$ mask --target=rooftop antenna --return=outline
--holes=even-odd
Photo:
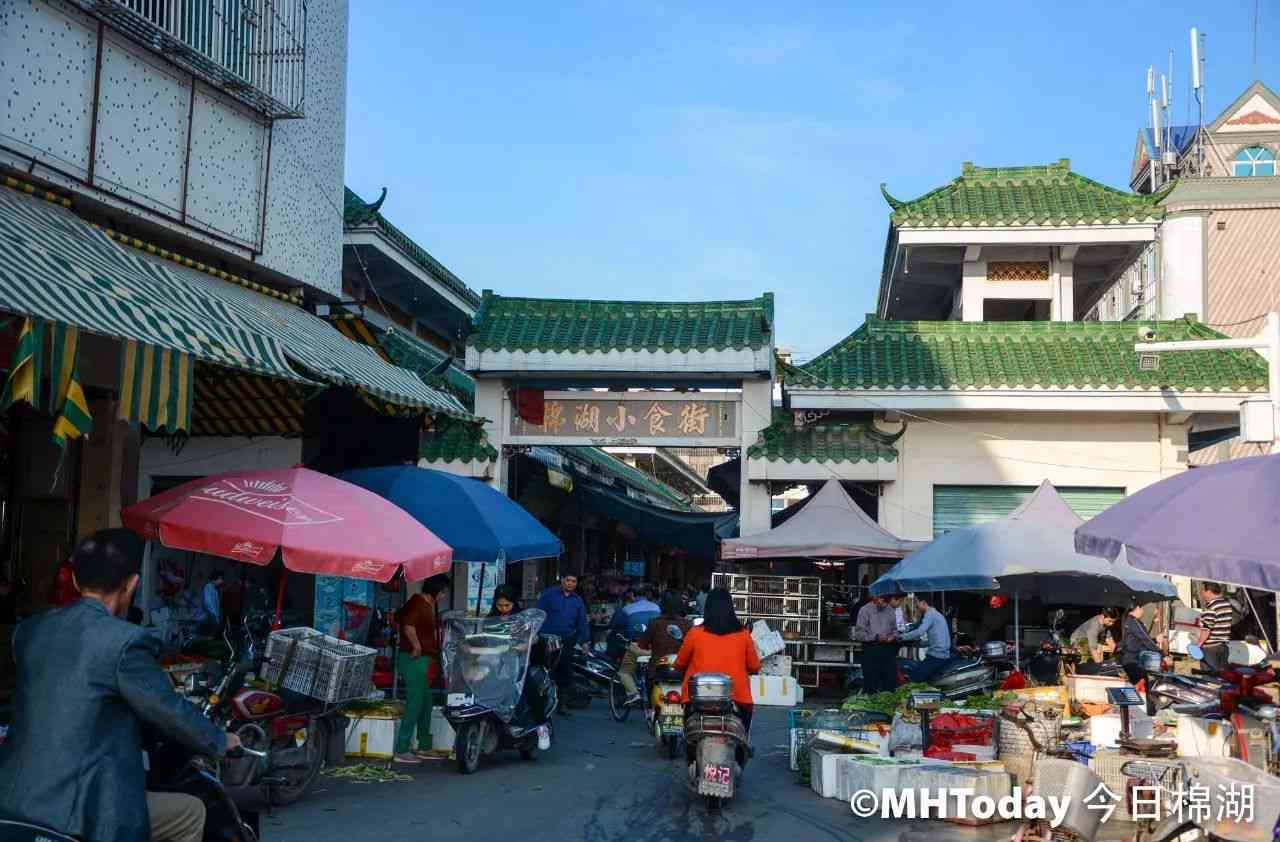
[[[1255,5],[1253,31],[1253,77],[1254,81],[1260,81],[1258,66],[1259,57],[1258,46],[1260,23],[1260,0],[1255,0]]]
[[[1160,130],[1160,121],[1156,114],[1156,70],[1155,65],[1147,65],[1147,104],[1151,112],[1151,143],[1152,147],[1151,166],[1151,192],[1155,193],[1160,184],[1160,149],[1161,145]]]
[[[1196,138],[1196,166],[1197,175],[1203,176],[1204,172],[1203,150],[1204,114],[1203,61],[1201,53],[1201,36],[1196,27],[1191,27],[1190,32],[1190,39],[1192,70],[1192,86],[1198,109],[1198,128]]]

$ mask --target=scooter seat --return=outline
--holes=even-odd
[[[682,683],[684,675],[683,671],[669,665],[659,665],[655,671],[655,678],[657,682],[668,683]]]

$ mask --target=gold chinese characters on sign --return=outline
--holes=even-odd
[[[517,416],[511,418],[510,433],[515,436],[553,436],[566,439],[581,438],[593,440],[686,439],[720,440],[736,438],[736,401],[692,399],[666,399],[622,400],[602,398],[562,399],[549,398],[544,402],[543,424],[535,425]]]
[[[1049,280],[1049,263],[1044,261],[1004,262],[992,261],[987,264],[987,280],[995,282],[1045,281]]]

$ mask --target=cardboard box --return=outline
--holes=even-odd
[[[766,675],[750,676],[750,685],[754,704],[769,706],[793,706],[799,703],[798,685],[794,679],[789,677]]]

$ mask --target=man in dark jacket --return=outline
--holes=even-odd
[[[146,792],[141,727],[148,724],[196,753],[217,756],[238,746],[240,740],[216,727],[188,702],[178,696],[158,664],[159,642],[144,630],[121,619],[127,612],[139,579],[142,544],[136,534],[119,528],[96,532],[80,544],[73,557],[76,583],[84,598],[24,621],[15,631],[13,649],[18,672],[14,723],[0,749],[0,815],[21,819],[94,842],[133,842],[150,839],[160,842],[200,842],[206,814],[200,800],[185,794]]]
[[[585,651],[590,640],[586,608],[582,599],[576,592],[578,581],[574,574],[564,574],[559,584],[545,589],[540,596],[536,607],[546,613],[547,617],[540,631],[544,634],[556,635],[561,638],[564,648],[555,670],[555,681],[563,693],[568,691],[572,683],[572,647],[578,645]],[[568,715],[567,705],[562,703],[559,710],[562,715]]]

